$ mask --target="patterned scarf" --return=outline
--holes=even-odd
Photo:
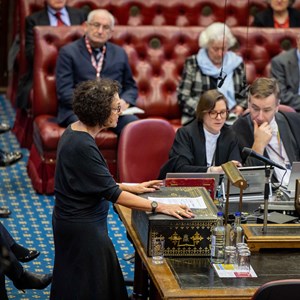
[[[233,73],[236,68],[243,62],[242,58],[231,51],[227,51],[224,56],[223,61],[223,71],[227,76],[221,88],[218,88],[219,91],[224,94],[228,101],[229,109],[232,109],[236,104],[234,86],[233,77]],[[197,57],[197,62],[201,70],[204,74],[214,78],[216,78],[220,75],[221,68],[217,68],[212,62],[208,56],[206,49],[203,48],[198,51]]]

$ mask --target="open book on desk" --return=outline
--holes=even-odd
[[[140,114],[144,114],[145,112],[144,110],[134,106],[135,107],[130,107],[128,108],[124,111],[123,111],[121,115],[125,115]]]

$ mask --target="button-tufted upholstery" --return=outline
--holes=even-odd
[[[25,18],[30,15],[45,8],[45,0],[18,0],[17,5],[16,11],[18,12],[17,16],[19,31],[18,30],[19,36],[20,50],[17,57],[15,64],[16,70],[11,77],[9,85],[15,88],[8,88],[8,97],[14,102],[17,86],[17,82],[22,75],[26,73],[27,69],[27,61],[25,51],[25,40],[26,36],[25,25]],[[22,147],[30,148],[32,141],[32,122],[31,111],[30,106],[27,110],[23,110],[17,109],[16,114],[16,119],[14,125],[13,130],[19,142]],[[79,8],[95,9],[95,8],[99,7],[99,0],[87,0],[83,1],[77,0],[79,1],[70,1],[71,6]],[[101,2],[104,8],[109,8],[109,0],[103,0]],[[32,93],[30,93],[29,102],[30,104],[32,101]]]
[[[296,47],[296,41],[295,37],[299,29],[285,29],[263,28],[258,29],[254,28],[237,27],[232,29],[233,34],[237,37],[239,48],[237,52],[241,54],[244,59],[246,66],[247,81],[250,83],[257,77],[265,76],[269,76],[270,72],[270,59],[281,52],[281,51],[290,49],[292,47]]]
[[[207,0],[191,0],[187,1],[177,0],[147,0],[134,0],[130,1],[118,0],[68,0],[67,5],[74,7],[90,10],[98,8],[102,8],[107,9],[112,12],[116,19],[116,24],[121,25],[164,25],[187,26],[207,26],[216,21],[225,22],[230,26],[246,26],[251,23],[253,15],[258,11],[264,10],[267,6],[266,2],[261,0],[249,0],[227,1],[225,12],[225,1]],[[26,71],[25,46],[25,17],[33,13],[44,8],[44,0],[18,0],[18,6],[19,18],[14,21],[19,22],[20,42],[19,73],[22,74]],[[300,0],[295,0],[294,7],[300,9]]]
[[[207,0],[191,0],[187,1],[177,0],[167,0],[163,1],[159,0],[134,0],[130,1],[118,0],[68,0],[67,5],[74,7],[90,9],[103,8],[110,10],[115,17],[117,25],[165,25],[188,26],[206,26],[214,22],[219,21],[223,22],[226,18],[226,23],[230,26],[247,26],[249,24],[249,16],[253,15],[258,11],[264,10],[267,6],[266,2],[261,0],[251,0],[227,1],[225,12],[225,1]],[[26,66],[24,54],[25,40],[25,17],[44,8],[44,0],[18,0],[17,5],[18,18],[15,18],[15,22],[20,24],[13,27],[19,27],[20,35],[20,70],[21,74],[26,70]],[[300,9],[300,0],[296,0],[293,6]]]
[[[79,26],[63,27],[39,26],[35,28],[35,49],[34,74],[33,93],[32,114],[34,119],[33,138],[33,145],[31,149],[27,168],[30,177],[36,190],[41,193],[52,193],[54,185],[53,178],[56,152],[58,141],[64,130],[56,123],[55,119],[57,112],[57,101],[55,84],[55,69],[56,61],[59,49],[64,45],[77,39],[83,35],[83,28]],[[97,144],[101,149],[113,174],[116,174],[116,157],[117,137],[112,131],[104,131],[99,134],[96,139]]]
[[[83,34],[83,30],[80,26],[65,28],[59,32],[57,36],[50,31],[54,28],[45,26],[41,31],[42,33],[38,30],[35,38],[39,41],[36,44],[36,52],[34,68],[34,78],[32,112],[34,118],[37,117],[34,122],[33,137],[34,142],[30,152],[30,156],[27,168],[30,177],[36,190],[41,193],[53,193],[53,188],[54,184],[53,179],[56,151],[58,140],[65,129],[58,126],[55,121],[55,117],[57,112],[57,102],[55,86],[55,66],[59,48],[64,45],[79,38]],[[97,140],[98,145],[102,144],[105,139],[108,150],[104,148],[104,153],[108,158],[109,165],[112,160],[115,166],[116,160],[115,156],[117,139],[114,133],[110,132],[99,141]],[[112,156],[108,148],[113,148],[113,154]]]
[[[220,1],[214,0],[191,0],[187,1],[177,0],[133,0],[129,1],[119,0],[68,0],[66,5],[90,10],[98,8],[105,8],[112,12],[116,19],[116,24],[121,25],[157,25],[192,26],[206,26],[214,22],[226,20],[226,23],[230,26],[246,26],[252,22],[255,13],[264,9],[267,7],[266,1],[260,0],[250,0],[227,1],[225,11],[225,0]],[[8,97],[14,101],[14,92],[17,80],[17,73],[22,74],[26,71],[25,44],[25,17],[41,9],[44,7],[44,0],[18,0],[16,10],[19,18],[14,18],[16,23],[13,27],[19,28],[20,38],[20,51],[17,64],[19,72],[15,72],[10,83],[9,92]],[[300,9],[300,0],[296,0],[293,6]]]
[[[139,93],[137,105],[145,110],[144,118],[162,118],[168,120],[176,130],[180,125],[180,111],[177,104],[176,89],[186,57],[198,51],[198,37],[203,27],[149,26],[116,26],[113,36],[112,41],[124,47],[128,55],[134,77],[137,82]],[[83,32],[81,26],[63,27],[50,27],[42,26],[35,29],[36,52],[34,70],[34,90],[32,112],[35,119],[34,126],[34,143],[30,153],[28,165],[28,171],[37,191],[43,193],[52,193],[56,150],[58,141],[64,129],[59,127],[55,122],[55,118],[57,110],[57,102],[55,90],[55,80],[54,71],[58,50],[61,46],[81,36]],[[295,45],[295,34],[298,29],[260,29],[259,31],[254,28],[236,27],[231,29],[237,38],[239,45],[238,51],[245,59],[248,82],[252,82],[257,76],[267,76],[269,72],[270,59],[284,49]],[[97,143],[108,162],[111,171],[116,177],[117,137],[109,130],[98,134]]]

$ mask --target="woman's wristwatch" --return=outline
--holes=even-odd
[[[155,201],[152,201],[151,203],[152,213],[155,214],[156,213],[156,209],[158,205],[159,204]]]

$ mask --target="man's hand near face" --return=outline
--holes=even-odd
[[[259,126],[255,120],[253,120],[254,130],[254,142],[252,148],[252,149],[258,153],[263,155],[264,151],[266,147],[269,143],[272,137],[272,129],[270,125],[266,122],[263,123]]]

